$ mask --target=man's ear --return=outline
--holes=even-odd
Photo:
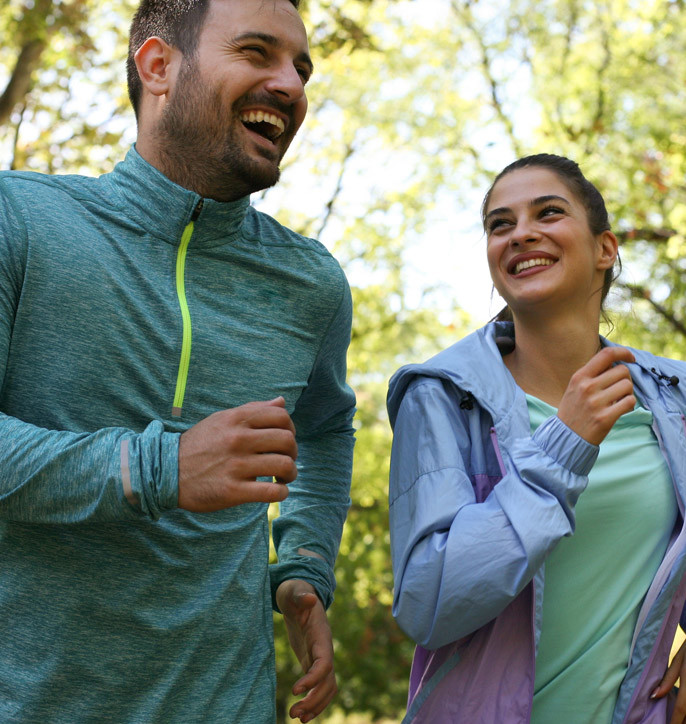
[[[618,242],[616,236],[608,230],[601,233],[598,238],[598,269],[605,270],[611,268],[614,264],[618,255]]]
[[[180,51],[172,47],[159,37],[154,36],[147,39],[135,54],[136,67],[144,89],[156,96],[162,96],[169,93],[173,89],[177,75],[182,55]]]

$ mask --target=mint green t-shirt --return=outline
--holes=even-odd
[[[576,505],[576,530],[572,536],[563,539],[546,558],[542,627],[537,657],[532,724],[546,724],[557,721],[567,724],[610,724],[619,688],[627,669],[631,643],[641,604],[664,555],[677,517],[677,506],[671,478],[652,429],[653,414],[639,405],[619,419],[601,445],[599,456],[589,476],[589,484]],[[527,395],[532,432],[558,410],[536,398]]]

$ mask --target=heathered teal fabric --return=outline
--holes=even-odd
[[[350,291],[339,266],[320,243],[297,235],[251,207],[247,198],[229,204],[205,200],[188,251],[185,280],[194,336],[182,418],[171,417],[182,338],[182,322],[175,284],[177,246],[200,198],[168,180],[132,150],[113,172],[97,179],[9,172],[0,174],[0,670],[0,722],[43,724],[153,724],[226,723],[266,724],[274,720],[274,670],[266,505],[245,505],[209,515],[177,510],[179,434],[214,411],[283,395],[297,429],[299,475],[273,529],[280,562],[270,570],[272,588],[288,577],[310,580],[328,606],[334,586],[333,565],[349,500],[354,396],[345,383],[345,356],[350,333]],[[125,494],[122,476],[122,448],[131,474],[130,503]],[[298,555],[300,547],[322,556]]]

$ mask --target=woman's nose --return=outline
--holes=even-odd
[[[537,241],[540,237],[534,226],[529,220],[525,219],[518,221],[510,237],[510,243],[513,245],[520,245]]]

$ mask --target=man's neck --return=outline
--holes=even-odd
[[[251,191],[246,188],[237,188],[228,179],[224,178],[222,184],[212,183],[210,170],[207,166],[203,167],[198,164],[197,160],[192,163],[186,163],[182,155],[178,157],[160,148],[160,146],[145,135],[140,133],[136,142],[136,150],[142,158],[176,184],[203,197],[222,202],[231,202],[249,195]],[[197,174],[197,168],[203,168],[203,174]]]

